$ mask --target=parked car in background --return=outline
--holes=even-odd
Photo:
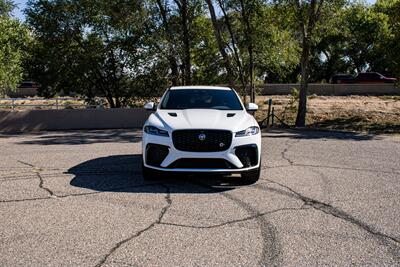
[[[360,73],[355,77],[354,82],[355,83],[394,83],[398,80],[396,78],[392,78],[386,77],[383,75],[379,73],[375,72],[368,72],[366,73]]]
[[[30,81],[25,81],[21,83],[18,88],[24,89],[29,88],[36,89],[38,88],[38,84],[34,82]]]
[[[336,84],[340,84],[359,83],[372,83],[376,84],[383,83],[394,83],[398,80],[396,78],[392,78],[386,77],[383,75],[377,72],[368,72],[364,73],[360,73],[356,76],[355,76],[348,74],[339,74],[333,75],[330,81],[331,83]]]
[[[17,88],[15,91],[8,91],[7,94],[10,97],[16,98],[21,97],[32,97],[37,95],[39,86],[36,82],[28,81],[23,81]]]
[[[330,80],[330,83],[334,84],[349,83],[353,82],[354,80],[354,76],[350,74],[335,74],[337,75],[333,75]]]

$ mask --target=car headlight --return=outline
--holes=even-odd
[[[237,132],[236,133],[235,137],[239,137],[255,135],[259,133],[260,130],[259,127],[255,126],[251,126],[253,127],[250,127],[244,130]]]
[[[155,135],[168,137],[169,135],[167,131],[156,128],[158,127],[150,126],[145,126],[144,129],[145,132],[149,134]]]

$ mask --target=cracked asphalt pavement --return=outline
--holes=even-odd
[[[243,185],[237,177],[222,177],[207,175],[173,177],[144,182],[141,175],[140,130],[100,130],[90,131],[46,132],[30,134],[0,134],[0,266],[321,266],[400,266],[400,136],[371,136],[346,133],[299,131],[271,131],[263,133],[262,170],[261,179],[256,184]]]

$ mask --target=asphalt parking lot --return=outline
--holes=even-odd
[[[19,135],[0,134],[0,266],[286,266],[400,266],[400,136],[371,136],[337,133],[276,131],[263,133],[263,167],[261,181],[252,185],[241,185],[237,177],[223,178],[205,175],[147,182],[142,181],[140,167],[140,131],[117,130],[91,131],[49,132]]]

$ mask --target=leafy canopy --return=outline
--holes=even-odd
[[[13,3],[9,1],[0,0],[0,95],[5,94],[16,89],[23,77],[24,71],[22,64],[26,54],[27,47],[30,41],[30,37],[27,28],[19,21],[11,17],[11,13],[14,7]]]

